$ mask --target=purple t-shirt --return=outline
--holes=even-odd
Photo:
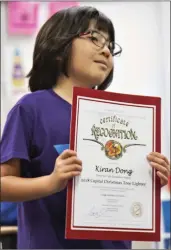
[[[53,145],[69,143],[70,124],[71,112],[71,105],[64,100],[51,90],[43,90],[30,93],[21,98],[8,114],[7,120],[1,140],[1,164],[13,158],[21,159],[21,168],[22,176],[30,178],[38,177],[50,174],[54,168],[55,161],[58,155]],[[66,195],[66,189],[49,197],[27,202],[22,202],[18,204],[18,248],[21,249],[103,249],[131,249],[131,242],[125,241],[108,241],[86,240],[68,240],[64,239],[65,225]]]

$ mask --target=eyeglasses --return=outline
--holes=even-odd
[[[79,34],[80,37],[88,36],[86,37],[88,38],[97,46],[101,48],[104,48],[105,45],[109,48],[110,52],[112,55],[113,56],[120,56],[122,51],[122,49],[120,45],[111,41],[109,41],[99,32],[95,30],[90,30],[84,33]]]

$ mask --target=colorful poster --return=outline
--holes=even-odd
[[[49,5],[49,15],[51,16],[58,11],[62,9],[68,8],[73,6],[77,6],[79,5],[78,2],[74,1],[68,2],[62,1],[64,2],[50,2]]]
[[[21,57],[21,53],[19,49],[17,47],[14,51],[13,61],[12,72],[12,94],[17,95],[21,93],[25,92],[25,87],[26,89],[25,83],[25,79],[23,67]]]
[[[35,31],[37,27],[38,17],[38,11],[39,3],[31,2],[24,2],[20,1],[22,2],[8,2],[8,30],[9,34],[18,34],[31,35]]]

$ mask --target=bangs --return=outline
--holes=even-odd
[[[112,22],[109,20],[111,19],[109,19],[101,13],[99,11],[99,15],[95,18],[94,17],[95,23],[95,27],[96,29],[104,32],[108,34],[110,38],[110,40],[114,42],[115,38],[114,32],[114,28]]]
[[[102,13],[95,8],[91,7],[84,6],[82,7],[78,6],[80,7],[72,7],[68,9],[68,22],[70,27],[69,29],[72,34],[77,33],[77,34],[80,33],[87,31],[91,22],[94,21],[95,23],[95,28],[102,31],[106,33],[108,33],[109,36],[111,41],[115,41],[115,34],[114,27],[110,19]]]

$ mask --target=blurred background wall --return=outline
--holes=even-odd
[[[89,5],[94,6],[106,14],[114,23],[116,34],[116,42],[122,46],[123,50],[121,57],[115,58],[115,76],[112,84],[108,90],[114,92],[129,93],[143,95],[158,96],[162,98],[162,151],[170,160],[170,2],[81,2],[80,5]],[[49,2],[38,2],[37,23],[37,27],[32,34],[10,34],[8,29],[9,17],[7,6],[7,2],[1,2],[1,132],[2,132],[8,111],[21,96],[28,92],[27,79],[21,89],[14,86],[12,74],[14,71],[14,66],[16,58],[15,53],[16,49],[19,51],[20,61],[24,74],[28,73],[32,64],[32,56],[35,38],[39,29],[49,16]],[[162,235],[161,242],[156,245],[150,242],[135,242],[133,246],[135,249],[168,248],[165,239],[170,239],[170,231],[165,230],[164,220],[162,220]],[[167,187],[162,192],[162,200],[169,204],[170,200],[170,194]],[[168,221],[169,217],[165,220]]]

